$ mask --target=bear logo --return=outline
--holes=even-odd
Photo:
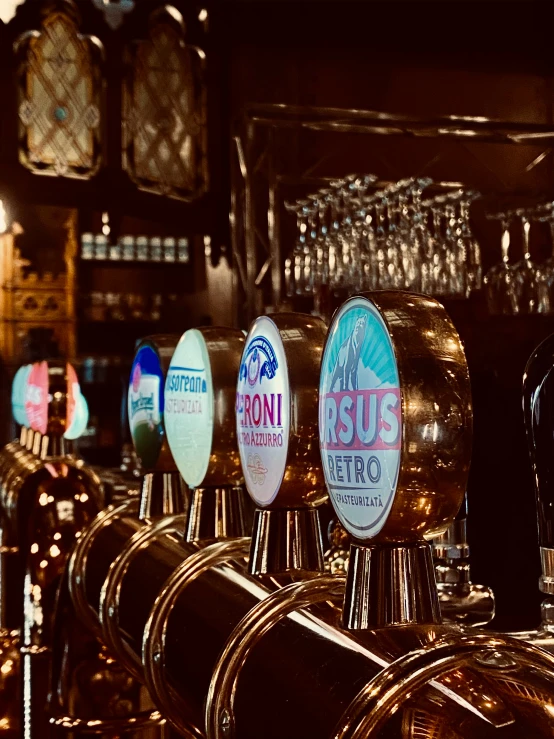
[[[364,314],[357,319],[352,334],[344,341],[339,350],[336,363],[333,372],[330,387],[331,392],[353,391],[358,390],[358,368],[361,349],[365,337],[367,325],[367,315]],[[338,389],[336,386],[338,382]]]

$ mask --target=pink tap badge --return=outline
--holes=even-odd
[[[25,409],[30,428],[43,434],[47,432],[48,416],[48,366],[46,361],[33,363],[28,379],[25,395]]]

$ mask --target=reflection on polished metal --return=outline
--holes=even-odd
[[[79,539],[74,549],[68,565],[68,586],[78,618],[91,633],[100,636],[101,632],[98,616],[99,600],[91,600],[90,596],[93,585],[87,583],[88,561],[92,551],[96,561],[95,570],[100,566],[100,555],[103,550],[101,538],[98,546],[98,533],[104,534],[106,528],[120,523],[120,519],[124,517],[136,518],[140,502],[136,499],[131,499],[116,506],[111,506],[101,511],[88,528]],[[105,571],[101,573],[95,584],[100,580],[98,588],[98,595],[109,566],[109,562]]]
[[[184,516],[170,516],[152,521],[138,519],[139,501],[136,497],[101,512],[79,540],[69,564],[67,584],[63,586],[60,599],[68,602],[64,610],[58,607],[57,617],[59,637],[54,657],[52,688],[51,723],[56,726],[66,726],[79,735],[86,735],[97,725],[99,734],[110,731],[118,734],[134,730],[149,738],[162,737],[165,720],[154,708],[147,692],[133,676],[136,670],[130,669],[126,650],[117,653],[118,662],[112,657],[113,624],[119,626],[119,602],[124,585],[122,581],[141,551],[163,534],[182,530]],[[107,606],[104,613],[104,582],[114,596],[111,615]],[[87,626],[85,633],[75,627],[75,616]],[[98,638],[109,647],[110,653],[98,642]],[[126,557],[127,550],[131,551],[133,559]],[[148,593],[148,580],[142,589]],[[119,632],[113,641],[120,643]],[[66,684],[74,687],[68,692],[65,688]],[[115,532],[113,542],[108,534]]]
[[[363,739],[377,732],[406,699],[431,679],[466,662],[469,656],[479,657],[483,649],[500,651],[499,658],[507,652],[507,662],[501,658],[497,668],[520,666],[540,667],[554,686],[554,657],[542,650],[509,637],[473,634],[446,638],[399,659],[384,670],[363,689],[346,711],[344,719],[339,725],[332,739]]]
[[[540,553],[542,572],[539,582],[539,586],[541,591],[548,594],[554,594],[554,548],[542,547],[541,545],[540,549]]]
[[[219,564],[226,563],[235,558],[246,556],[250,541],[246,538],[214,543],[186,558],[165,584],[154,603],[144,632],[142,657],[147,685],[155,701],[161,708],[171,724],[180,732],[184,732],[200,739],[203,735],[200,722],[191,717],[191,708],[178,699],[164,672],[165,665],[168,658],[167,649],[168,623],[178,599],[189,584],[201,574]]]
[[[139,553],[143,553],[146,548],[164,533],[181,533],[185,520],[185,516],[172,516],[168,515],[135,533],[121,553],[112,563],[102,587],[100,598],[99,619],[104,643],[113,655],[117,655],[122,665],[137,679],[142,682],[142,666],[140,660],[132,650],[127,647],[123,634],[119,627],[119,615],[122,592],[125,586],[125,577],[134,560]]]
[[[456,518],[442,536],[433,540],[436,577],[442,616],[445,620],[468,626],[484,626],[493,619],[495,614],[495,600],[493,590],[485,586],[473,584],[470,578],[469,545],[467,539],[467,495]]]
[[[321,441],[327,484],[338,516],[354,538],[351,548],[343,622],[351,628],[371,628],[403,623],[437,623],[440,619],[430,548],[423,541],[442,534],[457,513],[464,495],[471,453],[472,412],[468,369],[459,337],[442,304],[426,296],[384,290],[349,299],[337,312],[330,327],[323,357],[320,390]],[[394,421],[394,407],[399,430],[389,446],[378,435],[374,436],[372,458],[360,457],[360,476],[349,491],[358,494],[345,496],[337,482],[341,462],[341,427],[336,425],[338,403],[341,409],[346,401],[357,408],[366,396],[383,405],[387,397],[376,395],[371,356],[377,356],[388,373],[387,426]],[[359,365],[347,379],[341,364],[341,351],[348,343],[359,344]],[[356,449],[356,438],[369,434],[361,422],[363,411],[357,411],[356,422],[350,421]],[[377,480],[371,484],[362,482],[366,463],[368,477]],[[370,599],[379,594],[385,599],[377,605]],[[372,546],[364,553],[369,538]],[[360,366],[366,369],[362,380]]]
[[[258,737],[262,725],[265,739],[329,739],[345,719],[347,710],[362,687],[370,682],[382,669],[409,652],[419,653],[438,639],[461,635],[456,627],[426,626],[347,632],[338,625],[340,615],[335,605],[322,602],[304,607],[302,600],[295,601],[293,610],[284,616],[276,602],[284,597],[275,582],[257,580],[247,574],[245,560],[249,540],[220,542],[207,547],[184,543],[167,532],[136,556],[127,576],[120,604],[119,629],[126,645],[136,652],[139,637],[143,634],[143,664],[149,686],[161,710],[185,736],[203,737],[205,704],[215,668],[234,631],[252,609],[253,634],[247,636],[248,652],[237,676],[233,698],[233,725],[221,716],[227,739]],[[522,690],[546,692],[549,678],[535,659],[533,671],[527,673],[521,663],[507,671],[492,666],[484,653],[486,665],[471,661],[457,669],[446,668],[412,699],[402,702],[402,711],[424,710],[448,719],[449,725],[464,726],[462,739],[471,736],[494,739],[498,727],[511,724],[516,736],[529,736],[535,714],[544,724],[533,734],[541,739],[551,735],[554,723],[542,704],[530,707],[512,700],[513,680],[519,681]],[[123,550],[135,530],[132,516],[96,529],[97,542],[89,550],[85,596],[98,605],[97,583],[105,580],[104,562],[114,560],[114,554]],[[342,588],[342,578],[328,577],[330,591],[321,593],[321,600],[336,600]],[[491,635],[478,644],[482,652],[499,649],[498,637]],[[401,739],[398,724],[387,725],[387,736]],[[305,592],[323,587],[320,577],[309,581]],[[257,619],[266,609],[276,616],[262,619]],[[142,614],[150,611],[146,629]],[[287,593],[292,597],[296,591],[294,585]],[[504,677],[512,681],[504,688]]]
[[[250,328],[241,362],[237,392],[237,426],[241,459],[248,491],[258,507],[254,519],[249,567],[250,574],[261,575],[324,572],[323,549],[318,506],[327,499],[317,445],[317,387],[326,328],[323,320],[304,314],[281,313],[257,319]],[[270,433],[259,433],[258,429],[263,426]],[[275,397],[278,410],[274,413]]]
[[[243,331],[225,327],[205,327],[186,331],[177,345],[169,366],[165,392],[165,424],[168,441],[177,466],[192,491],[185,537],[187,542],[222,540],[245,536],[249,530],[249,519],[238,450],[234,414],[236,382],[244,340]]]
[[[334,520],[329,523],[328,535],[330,547],[324,554],[325,565],[325,571],[331,574],[338,575],[346,575],[348,569],[350,536],[337,520]]]
[[[304,509],[271,509],[267,510],[257,509],[254,516],[253,536],[249,562],[249,569],[252,574],[273,574],[289,572],[302,573],[324,572],[323,554],[321,545],[322,537],[318,509],[306,508]]]
[[[249,611],[230,636],[214,670],[206,703],[206,728],[208,736],[212,739],[223,739],[231,733],[235,735],[234,704],[240,672],[253,648],[269,629],[273,628],[281,619],[303,607],[333,600],[339,600],[343,598],[344,580],[328,575],[296,583],[292,583],[274,592]]]
[[[386,543],[361,546],[353,542],[350,549],[348,576],[344,602],[343,621],[345,628],[354,630],[376,628],[409,623],[431,624],[440,623],[440,608],[435,582],[431,548],[427,542],[421,541],[413,544],[397,545]]]
[[[244,488],[240,486],[234,487],[196,488],[191,491],[191,499],[187,523],[185,538],[187,542],[195,542],[239,538],[245,535],[248,529],[246,517]]]
[[[165,471],[161,470],[153,472],[148,472],[143,476],[140,501],[139,516],[141,520],[158,518],[167,515],[184,513],[189,492],[178,470]]]

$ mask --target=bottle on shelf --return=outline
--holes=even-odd
[[[175,262],[176,258],[176,254],[175,249],[176,245],[174,237],[167,237],[163,239],[162,247],[163,257],[163,261],[168,263]]]
[[[135,252],[135,240],[133,236],[127,235],[119,238],[119,242],[121,250],[122,260],[125,261],[134,261],[136,257]]]
[[[91,260],[95,258],[94,255],[95,246],[94,237],[92,233],[83,233],[81,236],[81,258],[84,260]]]
[[[135,243],[135,256],[137,261],[142,262],[148,261],[149,257],[149,244],[148,237],[144,236],[137,236]]]
[[[177,240],[177,246],[176,259],[179,263],[188,264],[190,259],[189,246],[189,239],[184,237]]]
[[[110,244],[109,249],[109,257],[110,261],[120,261],[122,258],[122,247],[119,239],[118,242]]]
[[[157,262],[162,262],[162,241],[160,237],[152,237],[150,240],[150,261]]]
[[[94,260],[107,260],[108,256],[108,237],[103,234],[97,234],[94,238]]]

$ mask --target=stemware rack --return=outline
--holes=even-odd
[[[346,171],[379,172],[382,178],[371,186],[375,189],[410,175],[417,178],[432,178],[434,182],[447,184],[446,191],[460,189],[482,193],[482,197],[473,203],[471,215],[472,231],[482,250],[483,274],[498,260],[498,224],[486,218],[486,213],[528,206],[551,197],[554,189],[554,170],[550,167],[554,127],[550,124],[517,123],[490,119],[483,116],[448,116],[432,119],[370,111],[280,104],[258,104],[247,107],[235,130],[232,163],[231,239],[238,291],[237,320],[243,324],[265,310],[278,310],[288,305],[313,310],[313,297],[304,292],[299,306],[296,296],[287,296],[285,259],[291,258],[296,236],[294,219],[287,215],[285,201],[307,200],[307,196],[341,179]],[[519,234],[514,234],[512,245],[519,248]],[[538,244],[542,259],[548,255],[543,246]]]

